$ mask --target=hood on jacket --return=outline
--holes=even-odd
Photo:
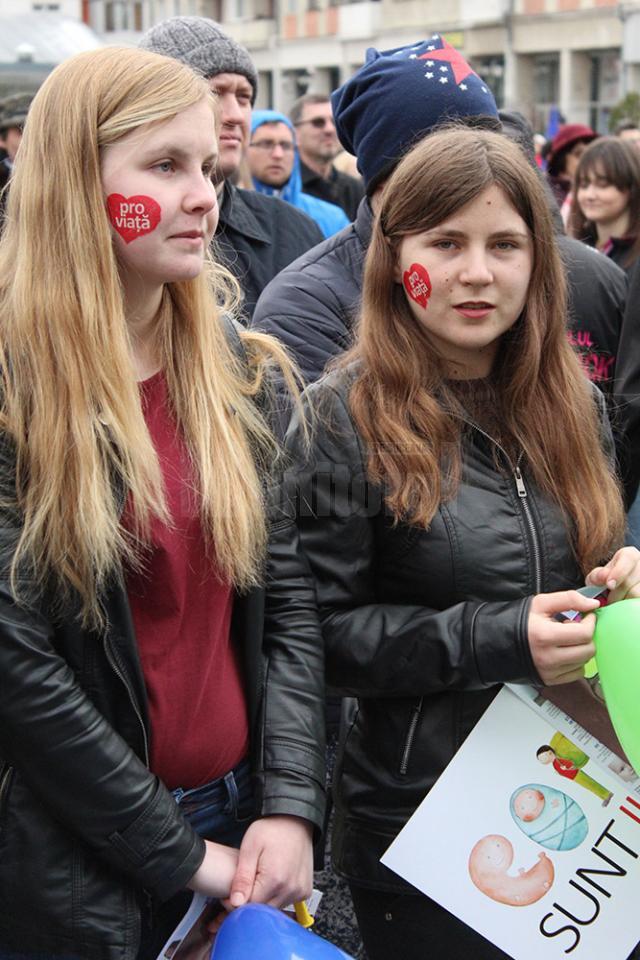
[[[302,184],[299,158],[296,141],[295,130],[290,120],[285,114],[272,110],[258,110],[253,112],[251,123],[251,136],[261,126],[267,123],[284,123],[292,133],[294,148],[294,159],[292,172],[288,181],[281,187],[274,187],[266,184],[254,177],[253,182],[255,189],[261,193],[278,196],[282,199],[296,206],[300,206],[299,198],[302,192]]]
[[[300,209],[310,216],[320,227],[325,238],[331,236],[348,225],[349,221],[342,208],[334,204],[303,192],[299,158],[293,125],[287,115],[271,110],[253,111],[251,127],[251,135],[260,126],[266,123],[283,123],[292,131],[294,146],[294,159],[292,172],[288,181],[280,188],[267,185],[254,177],[253,182],[256,191],[271,196],[276,196]]]

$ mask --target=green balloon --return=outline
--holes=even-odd
[[[597,622],[594,637],[598,670],[607,708],[617,736],[632,766],[640,773],[640,599],[629,599],[613,603],[596,611]]]

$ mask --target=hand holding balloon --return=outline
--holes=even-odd
[[[584,673],[584,666],[594,655],[593,635],[595,627],[595,618],[591,615],[599,606],[599,601],[585,596],[574,590],[535,595],[531,602],[528,624],[528,636],[532,658],[542,682],[546,685],[563,684],[581,678]],[[561,623],[555,619],[557,615],[569,609],[578,610],[584,616],[580,621]]]
[[[607,602],[612,603],[620,600],[640,597],[640,552],[634,547],[629,546],[619,549],[606,565],[594,568],[587,576],[586,581],[587,585],[606,586],[609,591]]]

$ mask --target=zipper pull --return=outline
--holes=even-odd
[[[519,467],[516,466],[514,473],[515,479],[518,495],[521,498],[527,498],[527,493],[523,478]]]

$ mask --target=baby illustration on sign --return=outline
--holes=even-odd
[[[567,738],[557,731],[551,739],[550,744],[542,745],[536,752],[537,759],[544,765],[551,764],[554,770],[560,775],[573,781],[593,793],[602,801],[602,805],[606,807],[614,794],[581,770],[587,764],[589,757]]]
[[[479,890],[494,901],[511,906],[527,906],[538,901],[548,893],[554,881],[554,865],[545,853],[538,853],[538,862],[527,871],[520,867],[516,876],[510,875],[508,871],[513,862],[514,854],[512,845],[506,837],[499,835],[487,835],[475,844],[469,858],[468,869],[471,880]]]
[[[574,849],[584,841],[588,832],[588,821],[582,809],[576,801],[558,789],[541,784],[528,784],[515,790],[510,801],[510,811],[515,823],[525,835],[545,848],[560,851]]]

